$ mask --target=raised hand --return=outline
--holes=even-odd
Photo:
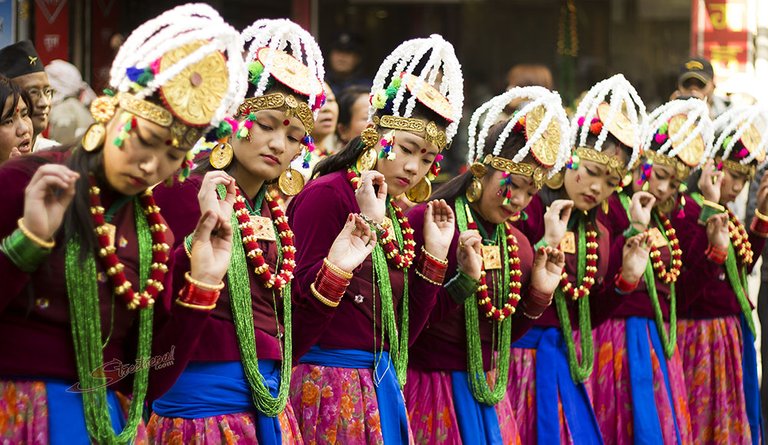
[[[558,247],[567,230],[567,226],[573,207],[573,201],[569,200],[555,200],[548,208],[544,215],[545,233],[544,238],[548,246]]]
[[[446,259],[455,230],[455,218],[454,213],[450,206],[443,200],[432,201],[427,204],[424,221],[424,247],[431,255],[439,259]]]
[[[380,172],[373,170],[362,172],[360,179],[360,185],[355,193],[356,199],[361,213],[376,223],[382,223],[386,214],[387,185],[384,177]],[[378,186],[378,193],[375,189],[374,186]]]
[[[764,215],[768,215],[768,174],[764,173],[761,179],[756,196],[757,200],[757,207],[760,212]]]
[[[639,191],[632,195],[629,211],[630,213],[631,224],[636,226],[635,228],[641,231],[646,230],[651,220],[651,212],[656,201],[655,196],[647,192]]]
[[[560,282],[562,273],[565,263],[565,256],[561,250],[547,246],[539,248],[536,252],[531,273],[531,286],[542,293],[552,295]]]
[[[457,257],[458,269],[474,279],[479,280],[481,275],[483,260],[481,251],[482,239],[477,230],[469,230],[459,234],[459,244],[457,248]]]
[[[634,283],[639,281],[645,271],[649,259],[650,247],[650,239],[648,233],[641,233],[626,240],[623,249],[622,270],[621,274],[624,279],[629,282]]]
[[[376,234],[366,222],[358,215],[354,214],[350,214],[347,219],[346,223],[332,245],[327,256],[328,261],[343,270],[352,273],[371,253],[376,244]]]
[[[201,217],[194,232],[191,250],[191,269],[190,273],[192,278],[209,284],[217,284],[221,282],[229,266],[231,254],[233,233],[229,218],[222,218],[213,210],[207,210]]]
[[[47,164],[42,166],[35,172],[25,190],[24,209],[23,217],[25,226],[31,233],[44,240],[51,240],[62,223],[64,214],[75,196],[75,185],[80,175],[63,165],[53,164]]]
[[[209,211],[213,211],[219,219],[230,220],[236,196],[236,184],[234,179],[226,173],[222,171],[209,171],[204,177],[198,195],[198,201],[202,215]],[[217,189],[218,185],[224,185],[226,188],[226,195],[224,199],[220,199]]]
[[[698,186],[705,200],[715,203],[719,203],[721,192],[721,186],[723,178],[723,172],[717,170],[713,160],[710,159],[702,168],[701,176],[698,182]]]
[[[727,249],[730,241],[728,230],[728,215],[722,212],[721,214],[713,215],[706,220],[706,231],[709,243],[711,245],[722,250]]]

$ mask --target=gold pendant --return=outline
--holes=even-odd
[[[666,246],[667,242],[658,228],[654,227],[654,228],[649,229],[648,233],[651,243],[654,247],[659,248]]]
[[[295,196],[303,189],[305,182],[303,175],[290,167],[280,175],[278,181],[278,187],[283,194],[287,196]]]
[[[375,167],[378,155],[375,149],[369,148],[363,151],[358,157],[356,163],[356,167],[358,172],[362,172],[370,170]]]
[[[105,225],[107,232],[106,234],[108,238],[108,245],[111,246],[115,246],[116,228],[116,226],[112,224],[108,223],[105,224]]]
[[[498,245],[494,245],[490,246],[483,245],[481,248],[484,266],[485,270],[501,269],[501,264],[500,249]]]
[[[233,158],[234,154],[232,146],[228,143],[218,143],[212,150],[210,154],[209,161],[211,165],[216,169],[220,170],[226,168],[231,162]]]
[[[573,231],[567,231],[564,236],[560,243],[560,249],[563,253],[574,254],[576,253],[575,235]]]
[[[260,240],[271,241],[276,241],[276,236],[271,218],[255,215],[251,215],[250,218],[253,231],[256,238]]]
[[[83,136],[81,141],[83,148],[86,152],[92,152],[103,146],[106,136],[106,129],[104,125],[100,123],[95,123],[91,125]]]

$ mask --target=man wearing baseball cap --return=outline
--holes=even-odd
[[[11,79],[12,82],[28,93],[32,100],[33,109],[31,116],[34,133],[33,152],[57,145],[60,145],[56,142],[45,138],[40,134],[47,128],[52,102],[53,92],[43,65],[32,42],[26,40],[12,44],[0,49],[0,73]]]
[[[726,110],[728,105],[723,99],[714,95],[715,84],[714,81],[714,71],[711,63],[706,59],[702,57],[691,57],[681,65],[678,80],[678,87],[671,99],[691,97],[695,97],[707,101],[710,109],[710,115],[714,118]]]

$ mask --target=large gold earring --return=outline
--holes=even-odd
[[[468,202],[473,203],[477,201],[481,198],[482,194],[483,186],[481,180],[474,176],[465,193]]]
[[[117,98],[108,96],[100,96],[91,103],[90,110],[91,114],[95,121],[87,130],[81,140],[82,147],[87,152],[92,152],[103,147],[106,137],[106,129],[105,124],[111,120],[114,116],[117,108]]]
[[[405,193],[406,196],[411,202],[418,203],[426,201],[431,195],[432,191],[431,182],[428,178],[424,177],[422,179]]]
[[[610,209],[608,199],[606,199],[601,203],[603,213],[607,215],[608,214]]]
[[[564,182],[564,172],[562,171],[556,174],[551,178],[548,179],[544,184],[551,189],[555,190],[559,189],[563,186]]]
[[[656,205],[657,210],[660,214],[667,215],[672,211],[675,205],[675,199],[671,197]]]
[[[229,166],[234,156],[234,152],[232,146],[227,142],[222,142],[213,147],[209,159],[210,164],[216,169],[220,170]]]
[[[359,172],[367,171],[372,169],[375,167],[378,154],[374,148],[377,143],[378,143],[379,139],[378,133],[374,127],[368,127],[363,130],[360,137],[363,145],[363,150],[356,160],[356,167]]]
[[[281,174],[278,179],[278,187],[283,194],[287,196],[295,196],[303,189],[305,182],[303,175],[294,169],[290,167]]]

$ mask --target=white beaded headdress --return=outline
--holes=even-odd
[[[513,88],[483,104],[473,113],[469,125],[467,163],[482,162],[487,154],[498,156],[505,142],[521,121],[527,124],[521,129],[526,135],[526,142],[523,148],[518,151],[512,161],[520,164],[530,152],[540,164],[549,169],[548,177],[552,177],[564,166],[570,155],[570,126],[559,94],[539,86]],[[507,122],[491,150],[486,153],[485,142],[490,129],[499,122],[499,118],[511,101],[517,99],[521,99],[526,102]],[[536,125],[531,128],[524,128],[528,125]]]
[[[110,74],[110,85],[120,92],[127,92],[133,88],[135,98],[142,99],[148,97],[181,74],[189,67],[216,52],[226,53],[226,73],[222,76],[226,83],[226,89],[219,103],[206,105],[213,107],[210,125],[216,125],[228,115],[232,114],[244,97],[246,89],[246,70],[241,54],[243,45],[240,34],[223,20],[215,10],[206,4],[194,3],[176,7],[143,24],[133,31],[123,44],[113,62]],[[130,70],[138,70],[150,68],[163,56],[173,51],[196,42],[204,43],[159,73],[142,88],[137,89],[135,81],[129,77]]]
[[[262,19],[255,22],[241,33],[246,45],[250,41],[245,58],[246,64],[251,64],[258,60],[264,66],[259,76],[253,96],[255,97],[263,95],[271,78],[274,79],[272,61],[277,62],[284,59],[279,58],[280,53],[270,52],[267,57],[259,58],[259,51],[263,48],[268,48],[288,54],[306,66],[314,79],[301,79],[305,82],[312,82],[312,85],[286,85],[291,88],[299,87],[306,90],[300,92],[309,96],[308,105],[312,110],[315,118],[325,99],[325,94],[322,90],[322,82],[325,76],[323,56],[319,47],[313,36],[299,25],[287,19]],[[319,84],[320,92],[316,91]]]
[[[374,78],[371,94],[371,106],[369,110],[369,121],[373,122],[373,116],[378,110],[391,107],[391,115],[397,117],[411,118],[418,96],[421,103],[450,121],[445,131],[446,143],[450,142],[457,132],[459,121],[461,117],[464,97],[462,71],[453,46],[439,35],[434,34],[427,38],[419,38],[406,41],[399,45],[381,64]],[[406,88],[411,92],[410,98],[403,104]]]
[[[695,168],[705,161],[713,143],[714,135],[713,124],[709,117],[709,112],[706,102],[696,98],[671,100],[660,106],[649,114],[643,126],[640,139],[642,151],[651,150],[654,143],[659,147],[653,151],[657,154],[672,158],[678,157],[690,167]]]
[[[571,145],[577,148],[586,146],[592,123],[598,120],[602,123],[600,131],[597,135],[597,140],[593,149],[600,152],[609,132],[632,150],[628,165],[633,166],[639,155],[639,138],[641,127],[646,111],[645,105],[633,86],[628,82],[622,74],[618,74],[599,82],[592,87],[581,101],[571,122]]]
[[[719,116],[714,122],[715,131],[719,134],[712,147],[709,157],[713,158],[717,156],[723,159],[734,159],[744,166],[756,160],[758,167],[763,167],[766,162],[766,151],[768,147],[768,108],[764,105],[751,105],[753,106],[731,108]],[[732,153],[738,145],[740,152]]]

